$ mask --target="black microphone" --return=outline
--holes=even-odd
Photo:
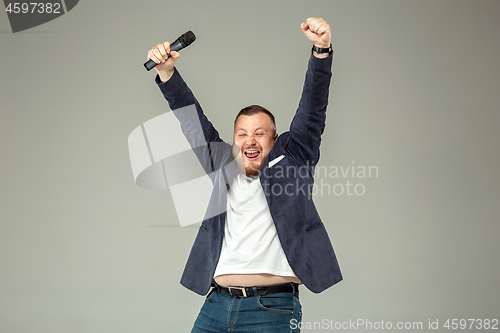
[[[180,37],[171,44],[170,49],[172,51],[179,51],[188,46],[196,40],[196,37],[192,31],[188,31],[180,36]],[[144,67],[149,71],[153,68],[158,64],[152,60],[150,60],[145,63],[144,62]]]

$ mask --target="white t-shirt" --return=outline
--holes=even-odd
[[[290,266],[287,260],[276,231],[259,178],[251,178],[240,173],[232,182],[230,188],[227,192],[227,212],[224,235],[220,257],[213,277],[224,274],[249,274],[266,273],[281,276],[296,276]]]

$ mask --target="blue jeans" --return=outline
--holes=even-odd
[[[248,333],[254,332],[263,333],[299,333],[298,325],[301,321],[302,317],[302,310],[298,293],[278,293],[261,296],[255,296],[240,298],[218,290],[216,285],[208,294],[193,327],[191,333],[215,333],[230,332],[239,333],[243,332]]]

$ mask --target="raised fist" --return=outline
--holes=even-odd
[[[301,24],[301,28],[308,40],[312,42],[316,46],[322,48],[329,48],[331,41],[331,32],[330,27],[324,19],[320,18],[315,18],[311,17]]]

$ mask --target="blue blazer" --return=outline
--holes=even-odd
[[[287,259],[295,274],[310,291],[319,293],[342,280],[340,269],[327,232],[313,202],[311,193],[314,180],[314,168],[319,159],[321,136],[325,128],[326,114],[333,56],[321,59],[311,55],[309,61],[301,99],[289,131],[280,135],[265,160],[259,172],[259,176],[280,241]],[[192,248],[181,279],[181,285],[201,295],[205,295],[209,291],[221,250],[226,216],[226,191],[238,170],[233,160],[232,146],[221,139],[217,131],[204,114],[200,105],[176,69],[173,76],[163,84],[156,76],[156,82],[180,123],[183,131],[202,165],[214,184],[214,188],[205,218],[200,227]],[[193,112],[198,118],[206,145],[200,146],[194,129],[192,116]]]

